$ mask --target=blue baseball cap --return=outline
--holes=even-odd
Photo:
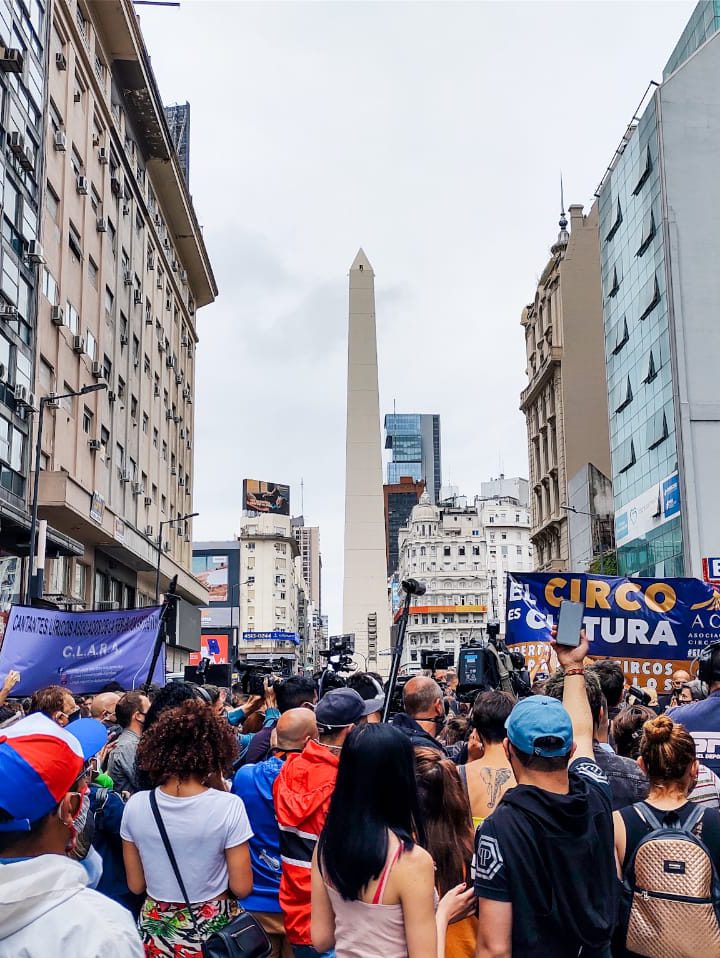
[[[573,730],[570,715],[559,700],[545,695],[535,695],[523,699],[515,705],[506,722],[505,726],[510,743],[522,753],[548,758],[565,756],[570,752],[573,742]],[[537,739],[551,737],[559,739],[561,744],[555,747],[536,746]]]

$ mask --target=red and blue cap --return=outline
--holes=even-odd
[[[35,713],[0,731],[0,808],[12,816],[11,820],[0,822],[0,831],[29,831],[32,824],[50,813],[61,801],[81,775],[86,762],[98,753],[107,741],[107,730],[100,721],[89,718],[78,719],[69,727],[61,727],[42,713]]]

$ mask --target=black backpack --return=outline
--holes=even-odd
[[[704,808],[695,806],[682,824],[675,813],[666,813],[662,822],[647,804],[643,802],[633,806],[634,810],[652,829],[637,845],[624,872],[622,893],[624,941],[628,950],[649,958],[720,958],[720,884],[715,866],[707,847],[694,831],[701,826]]]

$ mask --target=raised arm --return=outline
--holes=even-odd
[[[573,735],[576,746],[575,757],[593,758],[593,720],[585,685],[584,661],[589,651],[589,645],[585,630],[580,630],[581,641],[577,647],[562,646],[552,641],[557,654],[558,660],[565,673],[564,678],[563,704],[571,717],[573,728]]]

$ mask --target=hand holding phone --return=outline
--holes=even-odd
[[[565,600],[561,605],[558,619],[557,634],[555,640],[558,646],[577,647],[581,642],[580,632],[582,628],[585,610],[584,603]]]

